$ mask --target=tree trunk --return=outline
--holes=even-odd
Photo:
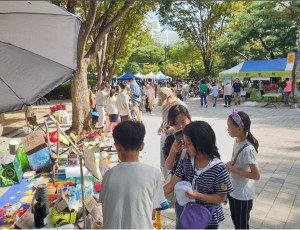
[[[106,33],[105,37],[102,42],[100,50],[97,52],[96,61],[97,65],[98,77],[97,79],[98,87],[100,87],[101,82],[104,80],[105,74],[103,71],[103,67],[104,63],[106,50],[107,46],[107,35]]]
[[[88,61],[84,59],[83,59],[80,64],[81,65],[78,69],[73,79],[71,88],[72,102],[72,125],[71,129],[74,134],[78,135],[82,133],[84,129],[85,130],[90,130],[91,113],[88,94],[87,81],[87,75]]]

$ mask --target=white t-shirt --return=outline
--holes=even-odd
[[[232,95],[233,88],[232,87],[230,84],[226,84],[224,88],[224,95]]]
[[[118,114],[117,102],[117,98],[118,97],[115,96],[107,98],[106,103],[106,110],[109,115],[114,114]]]
[[[100,195],[100,202],[102,202],[103,218],[103,229],[153,229],[152,211],[160,206],[165,200],[160,174],[159,170],[147,165],[137,162],[132,162],[130,163],[124,162],[117,165],[105,173],[102,184],[102,187]]]
[[[96,105],[101,106],[105,106],[106,100],[109,95],[109,93],[107,91],[103,90],[100,91],[99,90],[96,96]]]
[[[128,115],[127,112],[125,105],[126,103],[128,106],[129,102],[129,97],[127,93],[123,92],[119,92],[117,96],[117,106],[119,113],[120,116],[123,116]]]
[[[148,97],[148,101],[152,101],[151,102],[155,99],[155,92],[153,88],[150,88],[146,90],[146,96]]]
[[[230,195],[234,198],[240,200],[253,200],[255,197],[255,180],[246,178],[239,175],[235,173],[231,173],[230,175],[232,184],[234,190]],[[247,142],[248,146],[243,149],[239,155],[238,154],[237,160],[234,166],[241,170],[248,171],[250,172],[250,168],[249,164],[257,164],[256,157],[257,152],[256,151],[252,144],[247,140],[244,141],[239,143],[235,143],[233,148],[233,152],[232,161],[234,160],[237,153]]]

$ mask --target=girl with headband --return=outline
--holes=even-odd
[[[228,196],[232,220],[236,229],[249,229],[249,222],[250,214],[253,204],[253,200],[255,197],[255,180],[260,180],[260,175],[259,168],[257,164],[256,155],[258,151],[259,143],[250,131],[251,121],[249,117],[245,112],[233,110],[232,114],[227,119],[228,132],[230,136],[235,138],[233,149],[232,159],[226,165],[227,169],[230,173],[233,190]]]

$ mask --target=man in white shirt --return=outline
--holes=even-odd
[[[228,82],[227,82],[224,88],[225,104],[224,108],[225,107],[229,106],[227,107],[230,107],[231,106],[231,102],[232,94],[233,89],[230,83]]]
[[[126,85],[122,83],[119,84],[121,91],[118,93],[117,98],[117,105],[119,113],[121,120],[121,122],[125,121],[129,119],[131,119],[131,113],[129,107],[129,97],[127,93],[126,92]]]
[[[109,84],[106,82],[102,82],[100,86],[100,90],[97,92],[96,99],[96,108],[98,112],[99,116],[98,118],[98,122],[96,124],[96,128],[100,128],[104,127],[105,115],[105,108],[106,100],[109,96],[109,92],[110,88]]]

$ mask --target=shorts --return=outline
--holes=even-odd
[[[118,114],[110,114],[109,117],[109,121],[112,122],[117,122],[118,120]]]
[[[127,120],[129,120],[128,115],[123,115],[125,116],[120,116],[121,120],[121,122],[123,122]]]
[[[135,107],[138,108],[140,104],[140,102],[133,100],[132,101],[132,107],[135,108]]]

